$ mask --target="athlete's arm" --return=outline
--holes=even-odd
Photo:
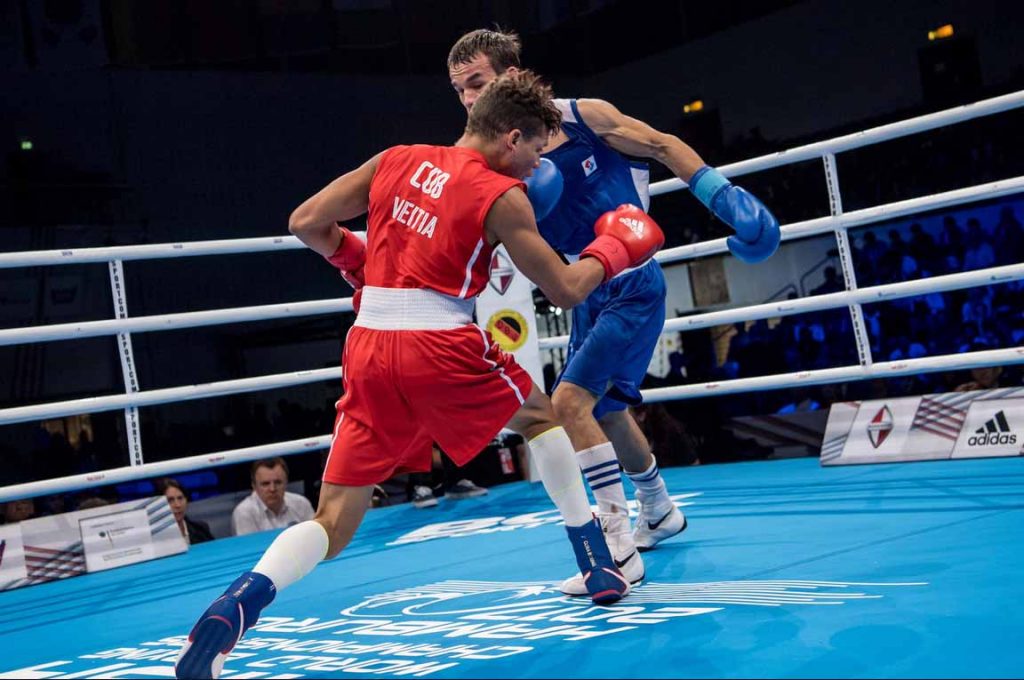
[[[330,258],[338,249],[343,239],[342,231],[337,227],[336,222],[349,220],[367,212],[368,207],[370,184],[376,171],[381,154],[377,154],[358,168],[336,179],[293,211],[289,220],[289,231],[296,236],[307,246],[326,258]]]
[[[594,99],[577,100],[577,107],[582,118],[610,147],[624,154],[655,159],[665,165],[678,177],[688,183],[691,192],[717,217],[736,231],[736,235],[728,237],[727,244],[734,256],[748,263],[757,263],[765,260],[777,251],[781,238],[778,221],[761,201],[744,189],[734,185],[715,169],[707,166],[697,153],[678,138],[658,131],[643,122],[625,115],[608,102]]]
[[[596,258],[585,258],[571,265],[566,265],[538,232],[532,208],[524,192],[516,186],[496,200],[490,209],[485,220],[485,234],[492,244],[503,243],[517,268],[532,281],[538,285],[552,303],[560,307],[571,308],[583,300],[605,279],[605,268]]]
[[[596,99],[581,99],[576,101],[578,110],[585,123],[613,149],[625,155],[656,160],[666,166],[679,178],[686,181],[705,164],[702,158],[689,146],[676,136],[658,131],[646,123],[624,114],[607,101]]]

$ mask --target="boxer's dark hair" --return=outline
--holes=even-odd
[[[473,134],[492,140],[518,128],[527,137],[547,136],[559,130],[561,123],[561,114],[552,101],[552,90],[536,73],[526,70],[500,76],[488,85],[474,104],[469,114],[466,133]]]
[[[485,55],[496,73],[500,75],[512,67],[520,68],[520,57],[521,43],[518,35],[513,32],[504,32],[500,30],[477,29],[464,35],[454,44],[449,53],[447,63],[449,71],[453,68],[469,62],[480,54]]]

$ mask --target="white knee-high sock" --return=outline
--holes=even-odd
[[[644,502],[657,509],[671,509],[672,503],[667,490],[666,484],[660,474],[656,459],[645,471],[634,473],[626,472]]]
[[[288,528],[277,537],[261,558],[252,571],[262,574],[271,580],[278,591],[282,590],[307,575],[327,555],[329,544],[329,537],[323,526],[315,521],[306,521]]]
[[[597,502],[600,512],[620,514],[629,513],[618,461],[611,441],[577,452],[578,463]]]
[[[559,510],[568,526],[581,526],[592,520],[593,517],[571,443],[563,427],[556,427],[544,432],[528,442],[541,476],[542,482],[548,494]]]

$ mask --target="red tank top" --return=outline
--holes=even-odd
[[[490,170],[482,153],[468,148],[415,145],[392,147],[383,153],[370,186],[365,274],[366,285],[387,288],[426,288],[459,298],[470,298],[479,294],[487,283],[493,247],[488,244],[484,229],[485,218],[494,201],[514,186],[525,187],[521,181]]]

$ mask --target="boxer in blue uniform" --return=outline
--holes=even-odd
[[[596,498],[608,544],[622,573],[636,584],[644,578],[644,567],[639,553],[684,530],[688,522],[671,500],[648,444],[626,407],[641,402],[639,389],[665,322],[665,282],[660,266],[653,261],[609,279],[573,310],[568,358],[552,395],[552,403],[577,452],[578,462]],[[710,167],[683,141],[624,114],[606,101],[593,99],[555,100],[563,115],[561,131],[551,137],[540,168],[526,181],[542,237],[571,260],[593,239],[593,225],[599,216],[625,202],[649,209],[647,165],[629,161],[626,156],[657,159],[687,184],[696,197],[737,233],[727,239],[730,251],[745,262],[761,262],[775,252],[780,242],[778,222],[761,202]],[[520,68],[520,44],[516,34],[482,29],[467,33],[452,46],[447,63],[451,83],[468,112],[486,85],[502,73]],[[619,464],[633,481],[640,510],[635,528],[631,530]],[[573,596],[587,594],[581,575],[576,575],[563,582],[562,591]]]

